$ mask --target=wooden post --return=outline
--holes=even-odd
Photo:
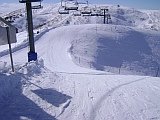
[[[119,69],[119,75],[120,73],[120,67]]]
[[[158,77],[159,71],[159,67],[158,67],[156,75],[156,77]]]
[[[80,63],[80,56],[79,58],[79,65]]]

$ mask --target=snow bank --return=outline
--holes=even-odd
[[[6,65],[8,63],[0,61],[0,73],[1,73],[5,72],[7,68]]]
[[[44,69],[44,63],[42,59],[36,61],[32,61],[28,63],[25,64],[27,65],[25,65],[21,68],[19,68],[18,72],[24,74],[28,76],[32,76],[36,74],[40,74],[42,69]]]
[[[56,82],[61,80],[59,76],[45,68],[44,65],[43,60],[40,60],[36,61],[32,61],[28,63],[27,63],[23,66],[16,66],[16,72],[14,73],[7,72],[5,73],[1,73],[0,71],[0,118],[3,120],[12,120],[10,119],[19,120],[17,119],[24,120],[56,120],[55,115],[57,117],[61,115],[70,104],[71,102],[71,96],[67,95],[59,88],[53,87],[55,86],[59,87],[59,82]]]
[[[160,55],[159,51],[160,45],[159,37],[160,37],[159,33],[155,32],[147,31],[142,31],[142,30],[129,27],[120,26],[112,25],[82,25],[84,26],[78,25],[80,26],[76,26],[64,27],[56,30],[57,35],[53,34],[52,36],[56,36],[58,35],[62,32],[61,36],[61,40],[67,41],[70,43],[64,44],[67,46],[74,62],[78,65],[85,67],[99,70],[112,72],[117,73],[121,72],[121,74],[126,74],[131,73],[129,74],[148,75],[155,76],[160,65]],[[58,38],[56,37],[55,40],[59,41],[59,36]]]
[[[0,103],[4,101],[5,103],[5,100],[9,100],[9,97],[11,97],[13,92],[16,92],[17,89],[21,89],[18,87],[20,87],[19,85],[26,82],[27,78],[36,74],[36,75],[40,74],[42,69],[44,69],[44,67],[43,60],[38,60],[40,61],[32,61],[28,63],[22,67],[18,66],[15,66],[16,73],[15,71],[15,73],[11,73],[10,70],[11,69],[10,66],[5,65],[8,63],[4,62],[0,62],[0,101],[1,101]]]

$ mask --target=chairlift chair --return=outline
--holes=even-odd
[[[102,10],[104,10],[108,11],[108,9],[109,11],[108,6],[100,6],[101,11]]]
[[[24,3],[31,2],[42,2],[44,0],[19,0],[20,3]]]
[[[102,11],[98,8],[96,6],[94,10],[92,10],[91,16],[105,16],[100,12]]]
[[[35,5],[37,6],[32,6],[32,9],[42,9],[44,7],[40,5]]]
[[[81,11],[81,14],[91,14],[93,12],[89,11]]]
[[[32,6],[32,9],[42,9],[44,7],[41,5],[41,1],[39,5]]]
[[[91,14],[84,14],[82,15],[83,17],[87,16],[91,16]]]
[[[100,13],[96,12],[92,12],[91,15],[92,16],[105,16]]]
[[[87,14],[88,15],[92,13],[91,9],[88,7],[84,7],[83,9],[82,7],[81,14]]]
[[[82,4],[86,5],[87,4],[88,6],[88,1],[84,2],[77,2],[78,4]]]
[[[76,11],[72,13],[74,14],[72,15],[77,16],[81,16],[81,12],[80,11]]]
[[[70,2],[68,0],[65,4],[65,10],[78,10],[78,3],[76,2],[72,2],[74,1]]]
[[[65,7],[60,7],[58,10],[59,14],[69,14],[69,10],[65,10]]]
[[[78,10],[78,7],[72,7],[74,6],[70,7],[65,7],[65,10]]]

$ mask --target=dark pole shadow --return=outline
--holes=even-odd
[[[49,103],[50,103],[56,107],[58,107],[62,104],[66,102],[68,102],[66,101],[72,98],[72,97],[65,94],[59,92],[53,89],[39,89],[31,91],[36,94],[44,100],[48,102]]]
[[[96,61],[93,63],[93,67],[97,69],[98,70],[105,70],[105,67],[103,66],[109,66],[115,68],[119,68],[125,63],[129,63],[128,67],[136,71],[136,67],[138,66],[145,69],[149,71],[151,67],[152,68],[157,69],[157,66],[159,66],[159,64],[156,59],[158,59],[158,56],[154,55],[152,48],[149,45],[151,44],[146,40],[147,35],[137,31],[130,30],[124,33],[116,33],[121,34],[118,36],[117,34],[117,38],[113,38],[109,36],[103,36],[99,37],[98,41]],[[149,73],[144,70],[140,70],[142,71],[148,75]],[[135,68],[134,68],[132,64],[134,64]],[[152,74],[154,74],[155,71],[154,70]],[[123,35],[123,37],[121,36],[120,35]]]
[[[86,73],[88,72],[84,73],[80,73],[66,72],[55,72],[58,73],[64,74],[77,75],[117,75],[113,73],[94,73],[90,72]]]
[[[42,109],[38,106],[31,100],[22,94],[22,81],[21,81],[24,76],[22,74],[10,75],[8,76],[4,74],[0,74],[0,84],[1,88],[2,87],[0,95],[0,120],[18,120],[23,119],[40,120],[56,120],[56,118],[55,117],[50,115],[47,113]],[[2,85],[3,83],[3,86],[1,86]],[[3,92],[5,93],[2,93]]]

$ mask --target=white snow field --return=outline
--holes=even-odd
[[[59,3],[54,5],[44,6],[44,9],[34,11],[35,41],[36,51],[38,54],[38,60],[27,63],[28,44],[27,33],[25,30],[25,16],[22,9],[12,14],[21,15],[12,23],[19,28],[21,32],[17,34],[17,43],[12,44],[13,57],[15,68],[15,73],[11,72],[10,62],[7,45],[0,46],[0,120],[160,120],[160,78],[154,76],[160,76],[160,71],[158,71],[160,64],[160,11],[144,10],[136,10],[132,8],[122,7],[118,8],[109,4],[109,8],[112,14],[111,15],[113,20],[107,25],[102,24],[103,20],[102,18],[85,16],[74,17],[72,14],[68,15],[59,15],[58,12]],[[37,30],[41,33],[36,34]],[[93,4],[90,8],[94,8]]]

